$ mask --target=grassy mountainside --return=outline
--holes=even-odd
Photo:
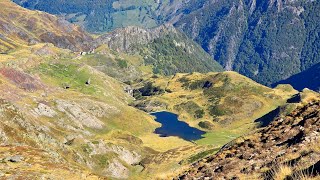
[[[183,160],[210,147],[204,146],[199,146],[175,137],[161,138],[153,133],[154,129],[160,126],[149,114],[128,105],[135,100],[125,92],[126,85],[86,64],[76,54],[45,44],[38,44],[27,48],[14,50],[8,54],[0,55],[1,60],[0,71],[1,112],[0,133],[0,149],[8,152],[1,155],[1,165],[0,175],[7,178],[20,176],[25,177],[33,176],[37,179],[44,177],[57,178],[61,176],[72,180],[71,172],[79,172],[79,178],[85,179],[91,177],[133,178],[142,179],[146,177],[153,178],[172,171],[180,167],[179,162]],[[20,157],[17,162],[11,162],[10,158],[16,156]],[[39,55],[35,53],[41,51],[52,53]],[[25,163],[30,163],[32,167],[25,167]],[[42,157],[41,163],[35,159]]]
[[[173,24],[202,46],[205,50],[227,70],[234,70],[263,84],[269,86],[307,69],[319,62],[318,50],[319,46],[319,15],[320,5],[319,1],[287,1],[281,0],[277,1],[269,0],[258,1],[254,0],[246,1],[241,0],[231,1],[196,0],[186,1],[148,1],[130,2],[125,0],[117,1],[106,1],[96,0],[92,3],[88,1],[66,1],[52,2],[47,0],[35,1],[16,0],[16,2],[25,7],[41,10],[57,14],[66,14],[67,20],[80,22],[84,21],[87,28],[93,31],[108,31],[120,27],[126,27],[132,25],[137,25],[143,27],[154,27],[168,22]]]
[[[5,53],[12,49],[18,48],[22,46],[33,45],[42,42],[54,43],[57,47],[66,48],[76,51],[86,50],[90,50],[89,42],[93,39],[78,27],[64,20],[43,12],[35,11],[30,11],[25,9],[18,6],[12,2],[7,0],[4,0],[0,2],[1,9],[0,10],[0,53]]]
[[[110,51],[107,47],[98,47],[95,54],[81,55],[68,49],[61,49],[52,44],[40,43],[33,44],[19,43],[20,39],[15,37],[10,40],[20,46],[13,46],[10,51],[0,55],[0,151],[6,153],[1,153],[0,160],[0,178],[17,178],[22,177],[32,179],[50,178],[57,179],[63,177],[67,179],[95,179],[99,177],[122,178],[137,177],[141,179],[149,174],[142,174],[141,171],[150,167],[153,171],[154,176],[163,173],[168,172],[177,167],[180,160],[207,148],[203,146],[197,147],[192,143],[173,137],[164,139],[154,134],[154,129],[160,126],[150,115],[128,105],[135,99],[125,91],[127,85],[102,72],[90,65],[91,61],[100,62],[99,56],[107,57],[102,63],[108,67],[108,63],[115,67],[124,68],[117,57],[123,57],[130,62],[133,56]],[[22,9],[8,1],[2,1],[3,5],[11,9],[2,10],[1,17],[6,17],[11,14],[22,14],[18,24],[25,24],[28,19],[22,18],[31,14],[42,23],[47,19],[39,13]],[[142,160],[165,153],[173,148],[180,148],[178,152],[170,153],[165,164],[160,164],[164,167],[170,165],[168,169],[156,170],[154,161],[148,161],[143,167],[139,164]],[[41,31],[54,33],[52,26],[44,26],[31,33],[36,34]],[[64,28],[57,24],[57,29]],[[136,65],[137,70],[141,65]]]
[[[235,72],[223,72],[221,73],[215,73],[201,74],[197,73],[187,74],[178,74],[168,77],[159,77],[155,76],[151,79],[137,83],[134,95],[138,100],[133,104],[137,107],[146,111],[155,111],[166,110],[177,113],[180,119],[185,121],[192,126],[201,128],[211,133],[205,135],[207,138],[197,141],[201,144],[211,144],[222,145],[231,139],[239,135],[252,130],[256,125],[253,121],[282,105],[293,95],[297,93],[291,86],[280,86],[274,90],[261,85]]]
[[[215,178],[234,179],[319,179],[320,165],[319,152],[319,140],[320,104],[318,100],[304,104],[285,117],[276,119],[267,127],[249,135],[240,138],[225,146],[216,155],[212,155],[192,165],[190,169],[181,175],[178,179],[203,179],[207,177]]]
[[[149,154],[148,150],[143,147],[143,143],[148,143],[147,139],[143,141],[138,138],[148,136],[158,126],[149,115],[128,106],[132,98],[124,92],[124,86],[116,80],[86,65],[73,60],[71,55],[65,54],[64,59],[54,56],[30,56],[34,59],[28,61],[31,67],[24,67],[23,59],[12,62],[11,66],[6,65],[12,60],[2,62],[0,73],[1,85],[1,98],[6,100],[1,102],[1,117],[4,121],[0,122],[1,138],[1,145],[13,145],[17,143],[26,148],[33,147],[44,152],[47,159],[43,159],[43,163],[52,163],[53,168],[58,166],[59,161],[71,166],[66,171],[73,171],[77,169],[91,171],[98,175],[122,178],[127,177],[138,168],[130,164],[140,161],[144,153]],[[21,154],[24,159],[14,165],[22,166],[26,161],[36,166],[36,162],[32,163],[28,160],[36,156]],[[36,168],[32,171],[38,171],[44,176],[49,176],[51,171],[41,172],[42,167]],[[10,169],[4,172],[9,177],[14,177],[16,171]],[[9,55],[19,59],[25,57],[16,51],[17,55]],[[31,53],[25,49],[23,53],[29,58]],[[129,156],[129,159],[122,160],[124,156]],[[120,168],[124,171],[118,172],[116,168]],[[22,176],[29,171],[22,171]],[[12,156],[20,154],[11,152]],[[132,141],[140,142],[133,145]],[[4,159],[5,164],[11,164]],[[34,46],[29,49],[39,48]],[[90,84],[87,83],[90,78]]]
[[[178,172],[187,165],[215,152],[226,142],[253,129],[256,125],[254,120],[286,102],[296,91],[289,86],[283,86],[273,89],[260,85],[251,80],[233,72],[199,74],[178,74],[174,76],[160,76],[153,74],[155,66],[162,70],[168,68],[168,74],[188,70],[205,69],[202,71],[210,71],[218,67],[200,47],[188,40],[171,27],[172,31],[166,31],[161,26],[157,33],[150,33],[157,30],[139,30],[138,33],[121,29],[110,34],[94,39],[94,51],[75,52],[86,46],[87,35],[81,31],[67,31],[65,24],[56,23],[56,17],[35,11],[23,9],[7,0],[1,2],[4,8],[0,10],[4,22],[11,22],[0,27],[0,32],[5,32],[8,25],[19,30],[4,33],[2,39],[8,39],[17,46],[10,46],[10,50],[0,54],[0,178],[55,179],[99,179],[103,178],[120,179],[166,179],[172,172]],[[132,106],[135,105],[147,110],[149,106],[156,110],[164,109],[177,113],[191,125],[207,131],[206,137],[196,142],[190,142],[174,137],[160,137],[152,132],[159,126],[149,114]],[[13,33],[26,32],[30,37],[41,38],[44,32],[57,41],[52,42],[50,38],[40,39],[34,43],[29,43]],[[33,18],[37,20],[34,29],[27,29],[28,21]],[[125,49],[114,48],[117,43],[124,45]],[[153,57],[155,61],[147,61],[146,56]],[[121,36],[116,36],[118,31],[125,33]],[[185,67],[175,63],[181,60]],[[144,42],[137,45],[133,43],[139,41]],[[132,38],[140,35],[140,39]],[[113,40],[108,43],[108,37]],[[139,32],[146,32],[145,36]],[[48,16],[53,19],[48,21]],[[76,42],[69,40],[74,38]]]

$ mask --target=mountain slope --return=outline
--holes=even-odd
[[[104,68],[108,74],[125,81],[131,80],[141,74],[140,69],[149,69],[145,71],[151,71],[164,74],[172,74],[178,72],[189,72],[196,71],[200,72],[221,71],[222,67],[216,62],[194,42],[190,40],[183,34],[171,26],[164,25],[154,29],[144,29],[136,27],[130,27],[116,30],[110,33],[95,38],[83,31],[77,26],[71,24],[66,21],[46,13],[24,9],[9,1],[6,0],[1,2],[2,7],[0,20],[2,21],[0,28],[1,35],[0,39],[0,47],[3,54],[11,50],[23,46],[33,45],[42,42],[51,43],[58,47],[69,49],[73,51],[82,51],[86,54],[97,48],[99,50],[105,43],[109,49],[119,51],[115,55],[115,63],[112,64],[113,70],[109,68]],[[98,55],[85,56],[86,61],[94,65],[97,59],[101,59],[102,65],[109,64],[108,60],[110,59],[101,53]],[[126,53],[140,52],[135,55],[136,62],[129,61],[128,58],[122,58]],[[120,75],[114,69],[119,72],[124,69],[129,70],[125,78]]]
[[[157,75],[153,73],[168,74],[183,71],[211,71],[219,68],[203,50],[171,26],[163,26],[153,29],[144,29],[133,27],[116,30],[112,33],[97,37],[91,42],[86,40],[87,35],[77,31],[75,35],[66,33],[64,24],[56,23],[56,17],[50,15],[52,22],[41,13],[20,8],[7,0],[4,1],[3,20],[13,27],[25,33],[40,40],[33,44],[21,39],[12,30],[2,36],[18,46],[12,46],[10,50],[0,54],[0,178],[9,179],[19,178],[40,179],[99,179],[103,178],[120,179],[162,179],[174,171],[178,171],[186,165],[214,152],[226,142],[255,128],[257,124],[255,119],[271,111],[278,106],[284,104],[296,91],[289,86],[280,86],[274,89],[268,88],[234,72],[212,73],[203,74],[199,73],[179,74],[172,76]],[[175,137],[160,137],[153,131],[160,126],[149,114],[134,107],[134,105],[145,110],[152,106],[156,110],[168,110],[177,113],[192,126],[198,127],[208,132],[204,138],[196,142],[191,142]],[[25,30],[30,16],[37,20],[36,29]],[[55,41],[40,38],[43,32],[50,34]],[[22,16],[9,23],[10,13]],[[157,72],[154,67],[159,67],[163,72]],[[90,49],[84,48],[91,43]],[[4,32],[6,25],[0,28]],[[74,38],[74,42],[67,39]]]
[[[72,179],[71,172],[89,172],[103,177],[127,178],[137,168],[133,164],[138,162],[144,157],[143,153],[150,154],[148,150],[141,145],[149,141],[142,142],[140,138],[150,134],[158,126],[149,115],[129,106],[128,103],[133,100],[124,90],[125,85],[87,65],[76,61],[74,54],[45,45],[38,44],[29,49],[40,49],[44,47],[50,52],[58,51],[61,55],[40,55],[34,54],[27,48],[21,51],[17,50],[7,55],[0,55],[1,61],[8,56],[14,57],[15,61],[10,60],[1,62],[0,75],[0,90],[1,94],[0,111],[0,142],[2,150],[6,146],[11,147],[13,152],[1,155],[1,166],[7,166],[6,170],[8,178],[13,177],[18,173],[22,176],[28,176],[35,173],[37,178],[46,177],[59,178],[59,172],[69,174],[66,178]],[[22,156],[23,159],[12,164],[20,169],[16,170],[10,166],[10,162],[4,159],[13,156]],[[41,166],[37,166],[39,162],[31,159],[43,156]],[[26,149],[24,153],[13,150],[20,147]],[[30,163],[34,169],[24,167],[26,163]],[[27,56],[28,62],[29,67],[24,64]],[[47,168],[55,172],[41,170]],[[123,168],[121,172],[117,172],[117,168]],[[139,142],[133,145],[132,141]],[[126,156],[125,161],[121,160]],[[26,53],[25,57],[22,53]]]
[[[117,29],[109,33],[102,35],[95,40],[96,44],[106,44],[111,49],[120,52],[125,52],[131,54],[138,54],[143,58],[145,66],[151,65],[154,73],[166,75],[169,75],[177,73],[196,72],[201,72],[220,71],[224,69],[215,61],[198,45],[189,39],[182,33],[177,30],[171,25],[163,25],[156,28],[150,29],[145,29],[131,26],[126,28]]]
[[[83,31],[77,26],[73,25],[66,21],[49,14],[37,11],[31,11],[20,7],[8,0],[0,1],[1,10],[0,8],[0,47],[1,53],[4,53],[11,49],[13,49],[25,45],[33,45],[42,42],[52,43],[58,47],[70,49],[74,51],[90,50],[89,42],[93,39]]]
[[[257,126],[255,120],[280,106],[284,105],[287,100],[293,95],[297,93],[291,86],[280,86],[274,89],[269,88],[261,85],[235,72],[223,72],[219,73],[212,73],[202,74],[198,73],[182,74],[178,74],[168,77],[163,77],[159,76],[146,79],[142,82],[140,81],[132,86],[135,87],[134,96],[137,100],[132,104],[138,108],[148,112],[166,111],[173,112],[179,115],[179,119],[185,121],[190,125],[204,130],[208,132],[204,137],[207,137],[196,142],[200,144],[208,144],[220,146],[243,133],[249,132]]]
[[[226,145],[215,155],[210,156],[192,165],[189,171],[181,175],[178,179],[207,179],[205,178],[244,179],[250,178],[259,179],[290,179],[311,178],[318,179],[320,171],[319,146],[320,101],[313,101],[300,107],[284,118],[275,119],[269,126],[252,134],[240,138]]]
[[[183,4],[181,1],[169,1],[165,0],[157,1],[144,0],[140,1],[118,0],[98,0],[88,1],[74,0],[70,1],[64,0],[56,2],[57,1],[43,0],[39,1],[25,0],[15,0],[13,1],[29,9],[35,9],[48,12],[54,14],[63,16],[70,21],[83,26],[91,32],[102,32],[111,31],[118,28],[129,26],[140,26],[148,28],[156,27],[163,22],[167,14],[175,13],[175,9]]]
[[[27,8],[43,10],[52,13],[65,15],[69,21],[84,22],[84,26],[91,31],[109,31],[119,27],[126,27],[132,25],[137,25],[143,27],[154,27],[168,22],[173,24],[202,46],[205,50],[227,70],[234,70],[263,84],[269,86],[307,69],[319,62],[319,23],[319,15],[320,5],[319,1],[306,1],[268,0],[258,1],[254,0],[246,1],[241,0],[231,1],[200,0],[180,1],[176,0],[172,1],[163,0],[157,1],[130,2],[126,0],[120,0],[107,1],[95,0],[93,4],[88,1],[61,1],[53,3],[47,0],[35,1],[16,0],[14,1]],[[92,6],[97,3],[102,6]]]
[[[259,1],[254,0],[248,1],[236,0],[238,1],[208,1],[203,7],[188,14],[175,23],[176,26],[197,42],[221,64],[228,70],[235,70],[265,85],[270,85],[276,82],[287,78],[310,67],[319,62],[317,50],[319,47],[319,39],[317,34],[319,33],[319,15],[320,5],[319,1],[273,1],[269,0]]]
[[[37,42],[33,45],[24,42],[20,43],[20,38],[10,36],[12,42],[20,45],[0,55],[0,163],[0,178],[23,178],[36,179],[47,178],[58,179],[62,177],[66,179],[79,179],[118,178],[123,179],[139,174],[143,168],[138,163],[148,156],[155,155],[168,151],[173,148],[186,147],[191,149],[183,149],[175,154],[181,153],[180,158],[185,158],[194,152],[198,152],[205,147],[196,147],[192,143],[173,137],[163,139],[152,132],[159,126],[150,115],[129,105],[134,99],[127,90],[128,86],[90,66],[82,59],[93,54],[86,55],[59,48],[51,44]],[[16,11],[26,16],[30,14],[40,22],[46,22],[46,17],[36,12],[25,10],[8,1],[2,1],[3,6],[10,8],[1,11],[10,14],[10,10],[14,15]],[[64,29],[63,25],[56,26],[31,30],[32,35],[36,35],[40,32],[45,31],[55,34],[55,30]],[[20,17],[18,22],[10,25],[18,29],[20,24],[27,24],[28,18]],[[174,163],[180,159],[171,157],[165,164]],[[107,57],[116,57],[118,53],[104,52]],[[5,13],[3,14],[4,20],[8,20]],[[5,39],[10,34],[4,34]],[[65,35],[73,37],[72,33]]]

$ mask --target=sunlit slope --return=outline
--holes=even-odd
[[[136,84],[137,90],[134,96],[139,99],[134,105],[139,108],[148,111],[168,110],[179,114],[179,118],[187,122],[192,126],[201,128],[212,133],[207,134],[207,138],[199,141],[199,143],[210,144],[214,143],[219,144],[251,130],[258,124],[253,121],[275,109],[279,106],[285,104],[286,100],[298,92],[289,86],[280,86],[276,89],[272,89],[261,85],[235,72],[224,72],[220,73],[214,73],[202,74],[198,73],[186,74],[179,74],[169,77],[154,77],[148,80]]]
[[[37,11],[31,11],[23,8],[17,5],[9,0],[2,0],[0,3],[1,8],[0,11],[0,47],[1,53],[4,53],[11,49],[27,45],[31,45],[36,44],[40,42],[47,42],[52,43],[59,47],[71,49],[77,51],[85,50],[91,48],[87,43],[91,41],[91,37],[88,35],[78,27],[64,20],[60,19],[55,16],[43,12]]]
[[[0,145],[9,145],[12,150],[4,158],[20,154],[24,160],[12,164],[20,170],[11,169],[11,162],[4,161],[7,166],[7,177],[16,177],[15,172],[25,177],[29,174],[33,174],[35,178],[46,177],[56,178],[62,175],[71,180],[70,172],[81,172],[85,178],[87,172],[102,177],[126,178],[131,177],[145,177],[149,174],[141,174],[142,166],[138,165],[141,160],[154,158],[174,148],[183,148],[175,153],[180,156],[170,156],[161,166],[165,167],[171,164],[168,168],[160,170],[152,170],[153,173],[161,173],[170,172],[173,167],[177,167],[179,161],[207,147],[197,147],[193,144],[176,137],[162,138],[153,133],[154,129],[160,126],[149,114],[128,105],[135,100],[125,90],[128,86],[88,65],[85,60],[68,50],[58,48],[50,44],[39,44],[12,50],[6,54],[0,54],[0,94],[1,104],[0,141]],[[143,167],[153,169],[155,162],[149,161]],[[42,165],[38,166],[38,162],[29,159],[43,157]],[[23,163],[31,163],[36,168],[23,168]],[[24,154],[13,150],[20,147],[24,150]],[[51,171],[42,170],[50,167]],[[69,167],[66,169],[59,169],[65,166]],[[57,166],[63,161],[63,166]],[[15,145],[19,142],[19,147]]]

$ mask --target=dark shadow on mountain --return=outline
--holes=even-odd
[[[290,84],[297,90],[301,91],[305,88],[308,88],[315,91],[318,91],[320,87],[320,63],[319,63],[302,72],[292,76],[285,80],[280,81],[272,85],[273,88],[279,84]]]
[[[300,93],[293,95],[289,100],[288,98],[287,103],[300,103],[302,99],[301,98],[301,94]]]
[[[307,168],[302,170],[295,171],[292,176],[287,176],[285,180],[294,180],[298,178],[296,177],[300,177],[302,175],[306,175],[312,177],[318,176],[320,173],[320,161],[318,161],[318,162]]]
[[[255,120],[254,122],[259,123],[259,127],[265,127],[270,124],[273,120],[274,119],[280,114],[281,110],[281,108],[280,107],[276,108],[276,109],[261,117]]]

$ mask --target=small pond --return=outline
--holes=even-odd
[[[158,134],[162,137],[174,136],[179,137],[185,140],[189,141],[193,141],[201,139],[202,137],[206,132],[193,127],[190,127],[187,123],[178,120],[178,115],[168,112],[164,111],[162,112],[158,112],[152,113],[150,114],[156,117],[156,121],[162,124],[162,126],[156,129],[154,133]]]

